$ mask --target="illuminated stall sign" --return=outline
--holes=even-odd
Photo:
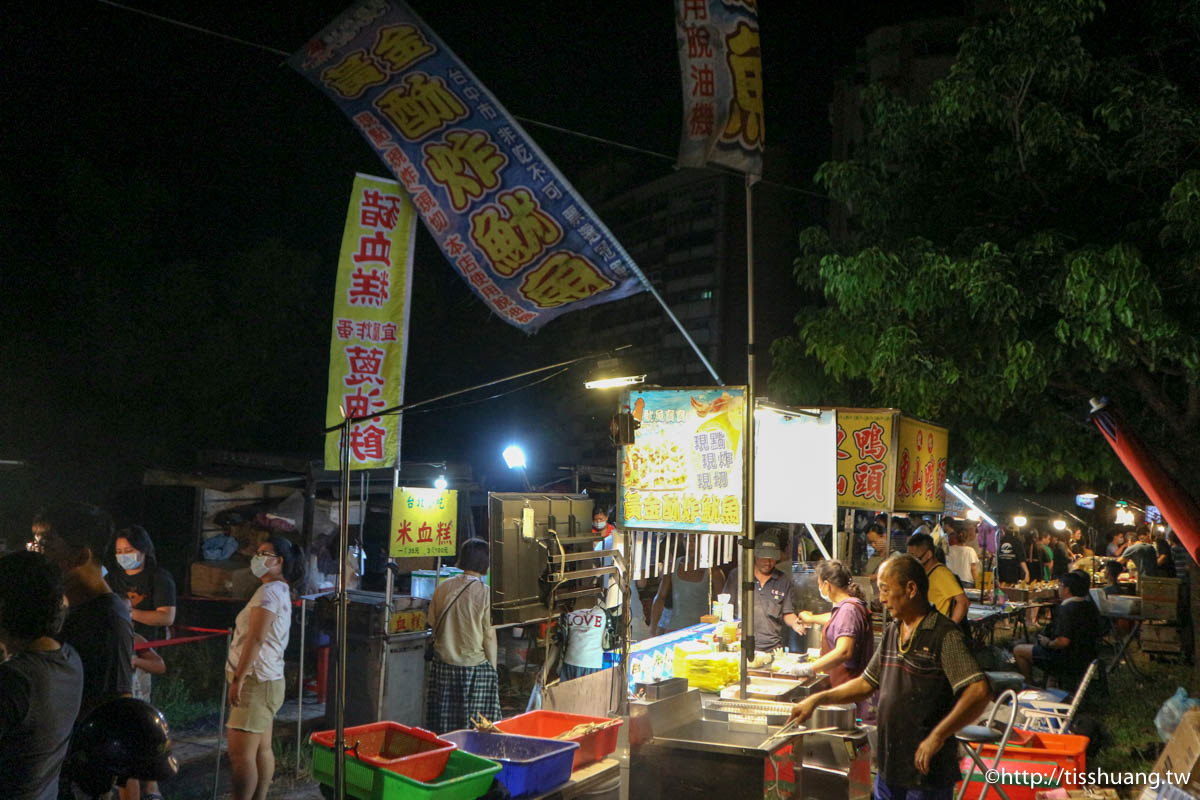
[[[657,530],[741,533],[744,517],[743,463],[744,390],[741,386],[710,389],[670,389],[629,392],[628,399],[633,416],[640,421],[635,444],[624,447],[619,477],[618,521],[621,526],[642,530]]]
[[[949,434],[946,428],[916,419],[901,416],[899,422],[899,429],[896,460],[897,467],[896,472],[897,478],[894,511],[943,512],[945,505],[945,484]]]
[[[457,491],[426,488],[401,488],[394,490],[391,520],[392,524],[388,554],[392,557],[449,556],[456,554],[458,512]]]

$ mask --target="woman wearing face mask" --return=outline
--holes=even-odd
[[[135,632],[152,641],[167,638],[167,627],[174,624],[176,613],[176,587],[171,574],[157,564],[153,542],[144,528],[134,525],[116,532],[106,563],[109,569],[107,578],[114,592],[129,599],[131,604],[131,616]]]
[[[228,749],[232,768],[232,800],[265,800],[275,770],[272,743],[273,720],[282,703],[284,695],[284,652],[288,644],[292,611],[290,586],[298,589],[303,576],[305,560],[302,549],[280,535],[272,535],[260,544],[250,566],[251,571],[262,583],[237,617],[226,664],[226,672],[229,683]]]
[[[816,673],[829,673],[831,687],[835,687],[860,675],[872,658],[874,651],[874,638],[871,625],[871,615],[857,584],[852,581],[849,569],[839,560],[824,560],[816,567],[818,589],[822,599],[833,604],[831,611],[823,614],[814,614],[802,610],[798,615],[802,623],[823,625],[820,655],[814,662],[797,664],[792,673],[799,677],[807,678]],[[859,719],[869,722],[874,721],[874,696],[859,703],[858,712]]]

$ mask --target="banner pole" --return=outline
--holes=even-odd
[[[688,331],[667,304],[664,299],[637,265],[630,258],[629,265],[634,273],[661,307],[666,315],[675,326],[700,360],[717,385],[724,386],[725,384],[692,337]]]
[[[755,514],[755,358],[752,187],[757,177],[750,173],[745,174],[747,317],[747,386],[745,398],[745,418],[743,434],[744,441],[745,511],[742,573],[743,577],[741,607],[744,646],[741,651],[740,697],[747,700],[748,680],[748,663],[754,656],[754,584],[756,580],[754,564]]]
[[[335,738],[335,795],[338,800],[345,800],[345,753],[344,736],[345,720],[344,716],[345,704],[348,598],[346,582],[346,569],[348,565],[349,527],[348,519],[349,513],[351,420],[348,416],[342,423],[340,462],[340,501],[338,599],[337,603],[336,634],[337,679],[335,685],[334,708]]]

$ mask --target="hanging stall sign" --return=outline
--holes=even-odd
[[[409,303],[412,275],[412,257],[416,228],[412,204],[396,182],[362,174],[355,176],[339,258],[333,313],[326,415],[327,427],[343,421],[342,410],[354,418],[402,404],[409,322]],[[354,424],[349,436],[351,470],[393,466],[398,460],[401,425],[400,415],[389,415]],[[326,435],[324,458],[327,470],[339,470],[340,431]]]
[[[900,416],[896,458],[896,482],[894,511],[943,512],[945,505],[945,482],[949,435],[947,428],[905,416]]]
[[[894,463],[893,446],[893,430],[897,413],[890,409],[844,410],[837,412],[836,447],[837,469],[836,486],[839,506],[872,510],[889,509],[893,498]]]
[[[741,533],[744,516],[743,460],[744,387],[724,387],[712,389],[667,389],[629,392],[628,398],[634,418],[640,421],[635,444],[624,447],[619,479],[618,524],[632,529]]]
[[[456,553],[458,512],[457,490],[442,490],[427,488],[401,488],[394,490],[389,555],[393,557],[438,556],[451,556]]]
[[[678,163],[682,167],[702,167],[710,163],[722,165],[761,176],[764,127],[762,64],[756,4],[754,0],[675,0],[676,30],[683,91],[683,125]]]
[[[626,297],[644,289],[637,266],[593,211],[495,97],[417,15],[399,0],[364,0],[343,13],[289,60],[289,64],[333,100],[359,129],[412,198],[428,230],[454,268],[490,309],[508,323],[531,332],[563,313]]]
[[[758,522],[835,525],[838,499],[835,487],[837,479],[837,419],[835,410],[804,410],[770,409],[761,406],[756,410],[755,469],[755,517]]]

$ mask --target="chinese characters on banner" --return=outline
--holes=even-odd
[[[341,15],[288,62],[337,103],[368,140],[411,197],[428,230],[450,262],[481,299],[503,320],[530,332],[563,313],[635,294],[643,289],[635,264],[601,221],[491,93],[405,4],[397,0],[364,0]]]
[[[764,115],[761,55],[756,0],[675,0],[676,27],[683,91],[683,125],[678,163],[682,167],[700,167],[713,162],[756,175],[761,175],[764,137]]]
[[[457,491],[422,488],[401,488],[394,490],[392,510],[389,552],[390,557],[451,556],[456,553],[458,513]]]
[[[726,387],[718,389],[671,389],[630,392],[629,401],[635,418],[641,418],[635,444],[623,447],[623,461],[619,476],[618,518],[620,526],[646,530],[696,531],[739,533],[742,529],[744,509],[743,464],[744,388]]]
[[[412,274],[411,263],[416,227],[411,203],[394,181],[363,175],[356,175],[344,230],[335,293],[326,415],[327,427],[342,422],[342,407],[348,416],[359,417],[402,403]],[[388,415],[353,424],[350,436],[350,469],[393,466],[397,461],[400,439],[400,416]],[[327,434],[324,457],[326,469],[339,470],[340,431]]]
[[[945,504],[945,485],[948,448],[948,430],[940,426],[906,417],[900,417],[897,457],[895,511],[943,511]]]
[[[892,431],[896,414],[890,410],[883,409],[863,412],[837,411],[837,506],[874,510],[889,509],[892,499],[892,489],[894,456],[892,452]]]

